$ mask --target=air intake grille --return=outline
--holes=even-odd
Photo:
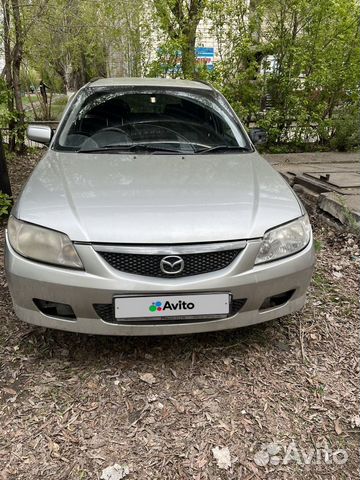
[[[118,324],[139,325],[150,325],[167,324],[186,323],[190,323],[206,321],[211,321],[212,319],[208,317],[203,319],[201,316],[189,318],[177,318],[171,317],[158,319],[128,320],[116,319],[114,315],[114,310],[112,304],[93,304],[94,308],[98,316],[103,320],[108,323]],[[246,302],[246,299],[233,299],[228,317],[236,315],[242,308]],[[212,320],[216,320],[220,317],[216,317]]]
[[[168,274],[163,272],[160,267],[161,260],[164,259],[165,255],[134,254],[130,253],[108,252],[97,251],[112,267],[120,271],[132,274],[152,277],[173,278],[192,276],[217,271],[225,268],[231,264],[242,249],[234,249],[220,251],[185,254],[179,255],[184,263],[184,267],[181,272],[174,274]]]

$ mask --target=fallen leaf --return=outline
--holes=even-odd
[[[205,412],[205,416],[208,421],[211,422],[212,422],[212,418],[210,414],[207,412]]]
[[[229,447],[219,448],[221,447],[216,447],[211,450],[216,461],[217,461],[218,468],[228,470],[231,466],[231,461],[230,452],[228,448]]]
[[[343,431],[340,425],[340,420],[338,419],[334,421],[334,425],[335,431],[337,434],[337,435],[341,435]]]
[[[150,403],[154,402],[158,399],[158,395],[156,394],[149,394],[147,397],[147,401]]]
[[[6,393],[10,395],[16,395],[17,393],[14,389],[6,387],[5,388],[4,386],[3,391]]]
[[[93,449],[97,449],[102,447],[106,445],[107,443],[107,441],[99,436],[100,435],[95,434],[93,438],[91,439],[89,443],[89,447]]]
[[[175,408],[178,413],[184,413],[185,409],[184,405],[180,404],[176,399],[169,397],[171,398],[169,398],[171,402],[174,406]]]
[[[351,424],[352,428],[360,428],[360,416],[358,415],[351,417]]]
[[[156,383],[156,380],[153,374],[149,373],[144,373],[146,374],[142,374],[139,376],[142,381],[150,385]]]
[[[219,423],[218,427],[226,430],[229,432],[231,431],[231,428],[223,422],[221,421],[219,421]]]
[[[206,456],[202,456],[204,457],[201,457],[197,460],[196,465],[198,469],[202,469],[207,463],[208,462]]]
[[[342,278],[343,276],[343,274],[339,272],[335,271],[334,270],[333,275],[335,278]]]
[[[81,406],[77,407],[82,411],[87,412],[90,412],[96,410],[99,406],[99,404],[95,402],[93,402],[92,401],[91,406],[87,407]]]
[[[130,471],[128,465],[123,465],[115,464],[112,466],[110,466],[104,469],[100,478],[102,480],[120,480],[124,478],[128,475]]]

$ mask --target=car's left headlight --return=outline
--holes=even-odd
[[[11,247],[19,254],[27,258],[41,262],[69,268],[83,269],[83,265],[71,240],[63,233],[21,221],[11,215],[8,222],[8,237]]]
[[[256,259],[255,264],[258,264],[282,258],[296,253],[302,250],[309,243],[311,236],[311,227],[307,213],[304,216],[296,220],[273,229],[266,232],[262,240],[261,246]]]

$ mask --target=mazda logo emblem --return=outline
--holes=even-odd
[[[184,268],[184,261],[181,257],[177,256],[166,256],[161,259],[160,264],[160,268],[162,272],[169,275],[173,275],[178,274],[182,272]]]

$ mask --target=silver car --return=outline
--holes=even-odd
[[[6,268],[9,286],[16,314],[22,320],[35,325],[91,334],[124,335],[184,334],[235,328],[266,321],[297,311],[303,306],[314,263],[313,239],[308,217],[300,201],[284,180],[257,152],[235,113],[221,94],[207,84],[178,79],[99,79],[86,85],[71,100],[54,135],[49,127],[29,126],[28,138],[49,145],[48,150],[33,172],[12,211],[8,224],[6,240]]]

